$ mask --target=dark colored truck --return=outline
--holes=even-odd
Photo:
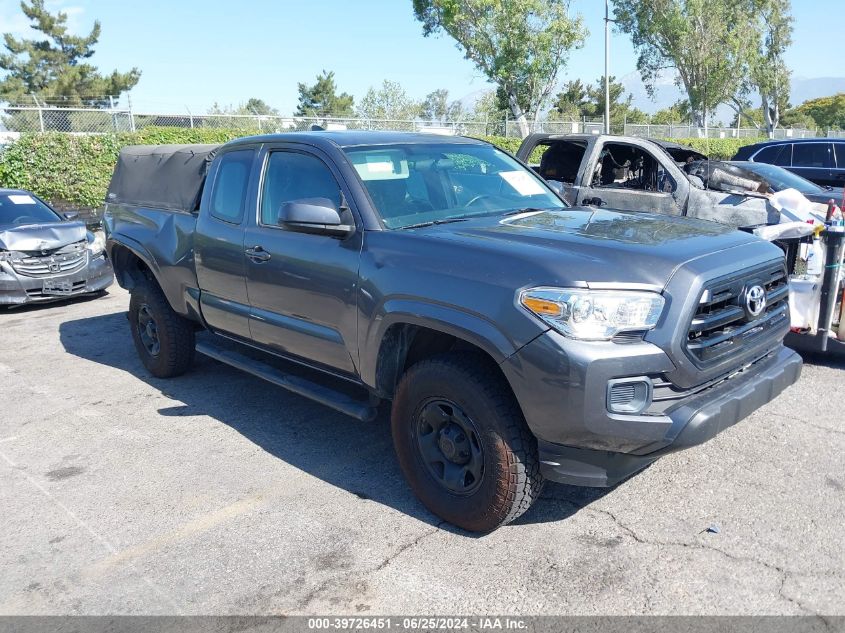
[[[713,223],[648,214],[568,207],[538,176],[506,152],[474,139],[347,131],[280,134],[241,139],[222,146],[135,147],[123,149],[109,190],[104,218],[108,250],[119,284],[131,292],[129,318],[133,340],[144,366],[156,377],[176,376],[189,369],[195,350],[363,420],[372,419],[381,401],[392,401],[391,428],[399,463],[412,489],[432,512],[465,529],[487,532],[523,514],[537,497],[545,479],[587,486],[612,486],[667,453],[700,444],[768,402],[800,376],[801,359],[781,344],[789,325],[784,257],[778,248],[754,236]]]

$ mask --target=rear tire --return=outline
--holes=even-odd
[[[470,531],[487,532],[512,521],[528,510],[541,492],[543,481],[539,468],[536,440],[529,430],[513,394],[497,367],[478,353],[451,353],[414,364],[401,379],[393,402],[391,423],[394,445],[401,468],[411,488],[429,510],[452,524]]]
[[[162,378],[174,377],[185,373],[192,365],[195,349],[195,333],[193,323],[177,314],[170,305],[160,288],[152,282],[146,282],[138,285],[132,289],[130,298],[129,319],[133,340],[138,354],[143,364],[155,377]]]

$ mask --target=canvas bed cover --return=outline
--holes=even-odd
[[[126,204],[178,211],[191,212],[197,208],[209,166],[220,145],[206,144],[191,145],[129,146],[122,148],[110,183],[106,203]]]

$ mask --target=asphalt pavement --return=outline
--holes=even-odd
[[[393,454],[387,418],[363,424],[201,356],[189,374],[169,381],[152,378],[135,356],[125,316],[129,295],[114,286],[108,296],[0,313],[0,614],[812,614],[845,615],[845,358],[807,357],[801,381],[752,416],[705,445],[667,457],[612,490],[593,490],[550,484],[533,509],[515,523],[481,538],[444,525],[417,502],[404,482]]]

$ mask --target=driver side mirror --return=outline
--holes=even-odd
[[[79,218],[80,214],[78,211],[67,211],[62,213],[62,215],[67,221],[71,221],[75,220]]]
[[[340,212],[332,201],[326,198],[310,198],[282,203],[278,221],[279,225],[291,231],[337,237],[345,237],[354,232],[356,226],[343,224]]]

